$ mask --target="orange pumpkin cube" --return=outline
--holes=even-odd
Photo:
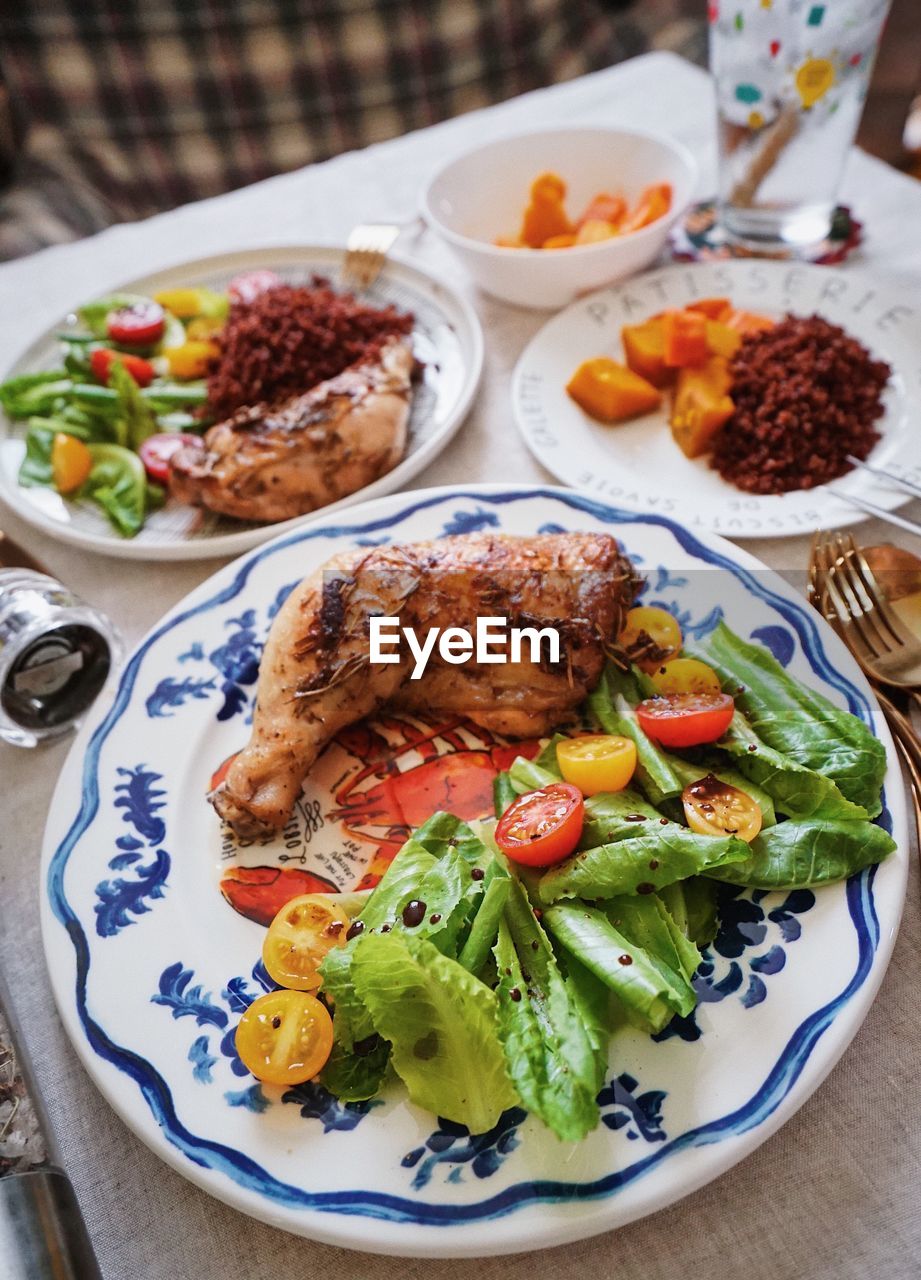
[[[608,423],[621,422],[657,409],[661,402],[660,393],[652,384],[630,369],[607,357],[597,357],[584,362],[578,367],[566,387],[568,394],[586,413],[600,421]]]
[[[662,316],[656,316],[640,324],[624,326],[621,331],[626,361],[629,368],[655,386],[660,388],[668,384],[672,378],[674,372],[666,367],[664,353],[664,330]]]
[[[702,366],[683,368],[679,371],[670,419],[670,425],[674,440],[689,458],[695,458],[710,450],[715,435],[733,414],[735,406],[730,396],[731,378],[727,360],[719,356],[711,356]]]
[[[701,364],[707,359],[708,353],[706,333],[707,317],[702,313],[685,309],[666,311],[663,318],[664,352],[665,365],[671,368],[680,368]]]
[[[711,355],[717,355],[730,359],[736,352],[741,344],[743,335],[738,331],[719,321],[706,320],[706,344]]]
[[[773,318],[762,314],[741,310],[734,309],[721,321],[728,327],[735,330],[744,336],[753,333],[765,331],[774,327],[776,322]]]
[[[686,309],[700,312],[710,319],[715,320],[722,320],[732,309],[730,299],[726,297],[708,297],[696,301],[687,305]]]

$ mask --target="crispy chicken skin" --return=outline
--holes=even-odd
[[[386,344],[378,356],[277,405],[248,406],[208,430],[201,443],[178,450],[171,462],[170,491],[181,501],[204,506],[223,514],[247,520],[278,521],[308,513],[359,490],[393,468],[405,453],[413,361],[412,351],[405,340],[395,339]]]
[[[519,537],[482,534],[448,537],[436,541],[358,549],[337,556],[295,588],[273,622],[261,663],[251,738],[210,800],[241,837],[265,834],[285,825],[310,767],[338,731],[384,707],[441,715],[459,713],[485,728],[513,737],[544,734],[569,718],[600,678],[607,646],[615,640],[640,585],[630,564],[610,535],[566,533]],[[421,678],[410,680],[413,661],[404,643],[399,663],[380,665],[369,662],[369,617],[396,617],[422,641],[430,627],[460,626],[475,632],[477,615],[505,618],[509,626],[558,627],[561,639],[560,663],[551,668],[545,643],[540,662],[531,662],[527,645],[519,663],[447,665],[435,649]]]

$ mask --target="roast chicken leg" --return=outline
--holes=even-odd
[[[211,427],[200,442],[181,449],[171,459],[170,490],[180,500],[242,519],[276,521],[302,515],[357,491],[392,469],[403,456],[406,448],[413,356],[405,339],[392,339],[376,357],[273,407],[265,404],[241,408],[233,416]]]
[[[261,663],[251,739],[211,798],[216,810],[240,835],[250,837],[280,829],[290,816],[304,778],[323,749],[341,729],[387,706],[436,715],[461,714],[482,727],[513,737],[541,735],[567,720],[599,680],[607,646],[615,639],[639,586],[632,567],[610,535],[565,533],[520,537],[476,534],[410,544],[359,549],[337,556],[295,588],[273,622]],[[414,661],[405,651],[397,664],[371,665],[369,658],[369,619],[375,615],[395,617],[423,638],[430,627],[458,626],[474,631],[478,615],[504,618],[509,626],[556,627],[561,637],[560,661],[552,665],[547,651],[531,662],[527,645],[516,663],[449,665],[434,652],[422,677],[410,679]]]

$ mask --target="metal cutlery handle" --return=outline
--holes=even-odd
[[[891,700],[877,685],[873,687],[875,695],[893,731],[898,737],[903,750],[910,758],[915,768],[921,777],[921,745],[910,721],[895,705]]]
[[[872,465],[852,455],[848,455],[847,459],[851,465],[891,484],[916,497],[921,497],[921,486],[916,484],[897,474]]]
[[[921,524],[910,520],[867,500],[848,493],[834,486],[827,486],[826,490],[838,499],[882,520],[898,527],[917,536],[921,536]]]
[[[71,1181],[60,1166],[54,1141],[23,1053],[22,1042],[14,1022],[9,994],[0,976],[0,1275],[5,1280],[102,1280]]]

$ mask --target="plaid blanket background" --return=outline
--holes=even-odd
[[[11,109],[14,150],[10,184],[0,196],[0,257],[7,257],[223,191],[601,67],[643,51],[680,6],[673,0],[307,0],[15,0],[0,7],[0,71]]]

